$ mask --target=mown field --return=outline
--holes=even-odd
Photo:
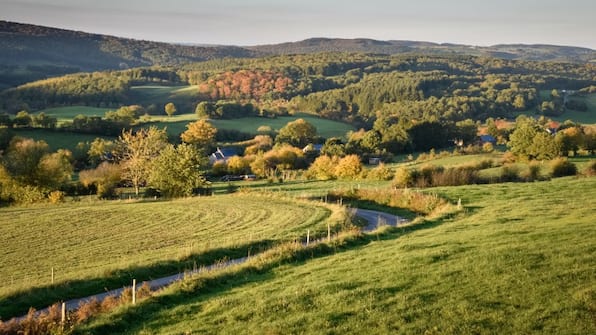
[[[209,286],[200,285],[202,277],[173,288],[133,308],[123,308],[109,315],[104,315],[77,331],[86,334],[178,334],[182,333],[229,334],[267,333],[274,334],[318,333],[333,334],[384,334],[388,333],[415,334],[592,334],[596,332],[596,229],[596,178],[567,177],[545,182],[496,184],[438,188],[429,190],[453,201],[461,200],[465,210],[456,215],[426,221],[407,227],[392,229],[362,238],[360,242],[338,247],[332,255],[312,255],[304,260],[291,261],[260,271],[239,269],[236,276],[225,272],[220,283],[217,274],[209,274]]]
[[[0,262],[0,319],[25,313],[30,306],[43,307],[60,300],[102,292],[106,288],[118,288],[135,278],[139,281],[175,273],[198,266],[211,264],[226,257],[231,258],[246,256],[250,252],[255,253],[281,241],[292,240],[306,234],[306,230],[326,232],[326,221],[331,215],[332,209],[307,203],[254,195],[222,195],[214,197],[191,198],[172,201],[152,201],[144,202],[83,200],[77,203],[0,208],[0,234],[3,238]],[[54,284],[51,283],[51,269],[54,268]]]

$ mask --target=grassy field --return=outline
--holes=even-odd
[[[572,177],[543,182],[438,188],[433,191],[454,201],[461,198],[466,210],[457,215],[424,222],[412,226],[387,230],[382,234],[365,237],[361,242],[336,249],[334,254],[288,262],[259,272],[248,265],[232,274],[211,274],[210,285],[182,285],[132,308],[124,308],[112,314],[103,316],[78,331],[85,334],[164,334],[197,333],[238,334],[259,333],[280,334],[317,333],[384,334],[388,333],[413,334],[592,334],[596,332],[596,229],[596,178],[578,178]]]
[[[167,102],[172,102],[180,107],[185,106],[191,106],[198,98],[198,86],[170,86],[148,85],[142,86],[132,86],[128,97],[134,102],[146,106],[150,104],[156,104],[161,112]],[[194,110],[178,110],[178,113],[189,113],[194,112]]]
[[[59,132],[42,129],[14,129],[15,135],[20,137],[31,138],[35,140],[42,140],[48,143],[51,150],[55,151],[59,149],[67,149],[73,151],[79,142],[92,142],[94,139],[99,137],[113,140],[114,138],[92,134],[88,134],[65,132]]]
[[[344,137],[348,131],[355,130],[355,128],[345,123],[320,118],[306,114],[299,113],[293,116],[288,116],[273,118],[251,117],[227,120],[209,120],[217,129],[235,130],[246,133],[253,134],[257,134],[257,129],[261,126],[269,126],[275,131],[279,130],[289,122],[294,121],[300,117],[311,123],[317,128],[317,133],[324,138],[337,137]],[[178,135],[186,130],[186,125],[197,120],[196,114],[181,114],[170,117],[153,116],[151,124],[161,128],[167,128],[168,133],[172,136]]]
[[[232,258],[246,256],[250,249],[255,253],[276,243],[293,239],[306,234],[306,230],[326,232],[326,219],[331,216],[332,209],[307,203],[260,196],[223,195],[215,197],[190,198],[173,201],[135,202],[120,201],[106,202],[84,200],[80,202],[57,205],[5,208],[0,208],[0,234],[3,238],[0,266],[0,316],[4,319],[10,316],[26,313],[29,306],[43,307],[59,300],[101,292],[106,288],[118,288],[134,279],[143,280],[177,272],[204,264],[210,264],[225,257]],[[51,268],[55,271],[55,283],[51,284]]]
[[[106,108],[102,108],[83,106],[71,106],[67,107],[62,107],[50,108],[40,111],[51,117],[55,117],[59,123],[66,121],[72,121],[76,116],[80,115],[84,115],[90,117],[95,116],[103,118],[106,112],[114,109]]]
[[[311,115],[299,113],[293,116],[281,117],[273,119],[256,117],[228,120],[213,120],[214,127],[225,129],[233,129],[248,133],[257,133],[257,129],[261,126],[268,126],[276,131],[282,128],[289,122],[294,121],[299,118],[301,118],[315,125],[318,134],[326,138],[335,137],[344,137],[348,131],[355,130],[354,127],[345,123],[324,119]]]

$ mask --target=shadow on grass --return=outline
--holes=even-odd
[[[212,249],[203,252],[191,254],[181,259],[166,260],[147,266],[131,267],[107,272],[101,277],[69,281],[51,286],[37,287],[15,293],[4,297],[0,302],[0,319],[5,320],[27,314],[30,307],[38,309],[46,307],[59,301],[66,301],[72,299],[84,297],[130,285],[133,278],[140,282],[177,274],[203,266],[208,266],[224,259],[235,259],[262,252],[272,247],[280,241],[266,240],[262,240],[232,247]]]
[[[308,247],[282,251],[277,255],[264,262],[249,262],[232,271],[217,272],[184,280],[178,286],[163,294],[155,296],[136,306],[131,307],[98,320],[78,329],[74,333],[87,334],[102,334],[123,332],[132,333],[140,332],[153,322],[158,322],[161,327],[177,324],[178,319],[164,317],[164,309],[175,308],[176,306],[200,303],[247,284],[275,279],[275,270],[279,265],[289,264],[296,266],[302,265],[310,260],[362,248],[374,241],[385,240],[394,240],[414,232],[438,227],[451,218],[450,214],[438,219],[425,221],[400,227],[389,227],[376,233],[351,236],[334,240],[329,243],[322,243]]]

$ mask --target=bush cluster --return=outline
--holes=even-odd
[[[76,325],[80,324],[90,318],[99,314],[111,311],[117,307],[130,303],[132,300],[132,288],[127,288],[118,296],[113,295],[107,297],[100,302],[95,298],[80,304],[76,310],[67,313],[65,321],[63,325],[61,318],[61,306],[57,303],[49,307],[46,311],[38,313],[34,308],[30,309],[26,317],[20,320],[14,319],[7,322],[0,321],[0,335],[10,335],[23,334],[34,335],[57,334],[70,334]],[[152,292],[146,281],[136,292],[137,301],[151,296]]]

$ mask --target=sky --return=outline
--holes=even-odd
[[[178,43],[237,45],[243,46],[297,41],[313,37],[352,38],[371,38],[381,40],[411,40],[484,46],[515,43],[569,45],[596,49],[596,0],[353,0],[101,0],[0,0],[0,19],[137,39]]]

